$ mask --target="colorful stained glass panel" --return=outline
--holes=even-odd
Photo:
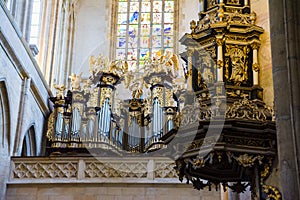
[[[138,21],[140,16],[139,12],[135,11],[137,12],[131,13],[129,15],[129,23],[132,24],[138,24]]]
[[[165,23],[173,23],[174,21],[174,17],[173,13],[165,13],[164,15],[164,19]]]
[[[149,36],[150,34],[150,25],[148,24],[142,24],[141,27],[141,35],[145,36],[145,35]]]
[[[141,16],[141,23],[146,24],[150,24],[151,20],[151,18],[150,13],[142,13]]]
[[[155,47],[161,47],[161,36],[153,36],[152,39],[152,46]]]
[[[159,23],[159,25],[153,25],[152,28],[153,35],[162,35],[162,29],[161,31],[162,27]]]
[[[126,36],[127,28],[127,26],[125,25],[118,25],[117,28],[117,35],[120,36]]]
[[[130,2],[130,12],[139,12],[139,2]]]
[[[153,4],[153,12],[162,12],[162,1],[154,1]]]
[[[172,1],[165,1],[165,7],[164,12],[174,12],[174,2]]]
[[[144,60],[148,58],[149,58],[150,54],[150,50],[148,49],[140,49],[140,60]]]
[[[164,36],[164,47],[173,47],[173,37],[171,36]]]
[[[128,29],[128,34],[129,38],[136,38],[138,34],[138,25],[130,25]]]
[[[127,54],[127,59],[130,60],[135,60],[136,62],[137,58],[137,51],[138,50],[129,48]]]
[[[150,46],[149,37],[141,37],[140,40],[140,46],[144,48],[149,48]]]
[[[119,13],[118,15],[118,19],[117,23],[120,24],[126,24],[127,22],[127,13],[123,14],[124,13]]]
[[[118,36],[117,41],[117,48],[125,48],[126,46],[126,38],[119,38]]]
[[[119,3],[118,12],[123,13],[127,13],[127,7],[128,3],[126,2],[121,2]]]
[[[116,58],[117,60],[121,59],[125,60],[123,59],[126,59],[125,49],[116,49]]]
[[[141,11],[144,12],[149,12],[150,14],[151,10],[151,2],[144,2],[143,0],[142,5]]]
[[[153,16],[153,23],[158,24],[162,23],[162,13],[154,13]]]
[[[165,24],[164,29],[164,35],[173,35],[173,24]]]
[[[134,38],[128,38],[128,48],[135,48],[139,46],[137,46],[138,38],[136,37]]]
[[[174,41],[174,0],[119,0],[117,15],[117,22],[116,53],[116,59],[126,59],[129,64],[129,69],[136,69],[136,67],[143,66],[146,59],[154,57],[158,58],[166,51],[173,52]]]

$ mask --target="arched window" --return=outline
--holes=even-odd
[[[40,0],[32,0],[32,8],[31,19],[30,34],[29,44],[34,45],[38,46],[38,42],[40,26],[40,18],[41,4]]]
[[[175,30],[174,22],[176,7],[176,0],[118,0],[117,17],[116,48],[114,54],[116,59],[124,59],[128,61],[130,69],[134,69],[138,66],[142,66],[147,59],[157,55],[161,55],[166,51],[174,52],[174,44]]]
[[[23,141],[22,148],[21,156],[36,156],[36,144],[35,135],[34,126],[31,126],[25,134]]]
[[[0,80],[0,148],[2,152],[0,152],[0,154],[3,153],[9,153],[9,151],[10,143],[9,145],[10,139],[10,115],[9,108],[8,95],[5,82]],[[7,150],[3,151],[3,148]]]

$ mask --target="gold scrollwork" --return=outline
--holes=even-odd
[[[224,38],[218,38],[217,37],[216,42],[218,46],[222,46],[224,43]]]
[[[252,65],[252,69],[257,72],[260,71],[260,65],[257,63],[256,63]]]
[[[101,91],[100,98],[100,106],[102,106],[107,98],[110,100],[109,103],[111,106],[111,102],[113,91],[113,89],[107,87],[103,87],[99,90]]]
[[[74,92],[72,97],[73,99],[73,101],[84,101],[84,98],[82,93],[76,93]]]
[[[224,65],[224,61],[220,60],[217,61],[217,66],[220,70],[221,67],[222,69]]]
[[[251,167],[253,166],[255,161],[257,160],[259,161],[263,159],[263,156],[256,156],[254,157],[253,155],[243,154],[241,155],[240,155],[237,157],[233,156],[234,159],[238,161],[238,163],[244,167]]]
[[[277,188],[273,186],[267,185],[263,185],[262,187],[264,192],[266,193],[268,199],[273,200],[282,200],[282,196],[281,193],[278,188]]]
[[[170,89],[166,88],[165,101],[165,106],[174,106],[173,91]]]
[[[53,138],[54,126],[55,116],[54,112],[52,112],[49,117],[48,120],[48,127],[46,135],[49,140],[52,140]]]
[[[227,0],[228,5],[229,4],[240,5],[240,0]]]
[[[261,121],[265,121],[272,116],[271,111],[269,108],[263,107],[258,107],[258,105],[254,102],[246,98],[246,95],[243,96],[245,97],[241,100],[234,102],[230,107],[229,105],[226,111],[226,118],[245,119]]]
[[[217,1],[215,0],[208,0],[207,3],[207,5],[208,9],[209,9],[217,5]]]
[[[153,99],[157,98],[159,103],[159,105],[163,106],[164,104],[164,100],[163,102],[164,98],[164,88],[162,87],[158,87],[160,86],[153,88],[152,93],[153,97],[152,95]]]
[[[229,78],[229,59],[227,58],[225,58],[225,77],[227,81]]]
[[[261,45],[257,42],[253,42],[251,45],[251,48],[254,49],[258,49],[260,46]]]

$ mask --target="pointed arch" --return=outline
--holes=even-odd
[[[35,128],[34,125],[31,125],[29,129],[26,132],[23,139],[22,146],[21,156],[36,156],[36,141],[35,136],[36,136],[35,132]]]
[[[5,151],[3,151],[9,154],[10,152],[10,108],[8,98],[9,98],[8,94],[5,80],[1,80],[0,78],[0,145],[1,149],[7,150],[7,152]]]

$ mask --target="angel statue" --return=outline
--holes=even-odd
[[[144,93],[143,89],[145,88],[143,87],[148,88],[148,86],[146,82],[144,80],[142,76],[141,78],[134,80],[132,85],[130,86],[129,87],[129,88],[132,92],[132,97],[135,99],[140,99]]]
[[[172,54],[171,56],[170,52],[168,53],[167,54],[166,59],[167,59],[165,63],[167,73],[171,75],[172,78],[174,78],[178,76],[178,74],[179,66],[178,68],[179,60],[176,54]]]
[[[82,72],[78,75],[77,75],[73,73],[70,77],[71,78],[72,90],[80,90],[81,88],[81,86],[80,86],[82,78],[81,79],[82,73]]]

